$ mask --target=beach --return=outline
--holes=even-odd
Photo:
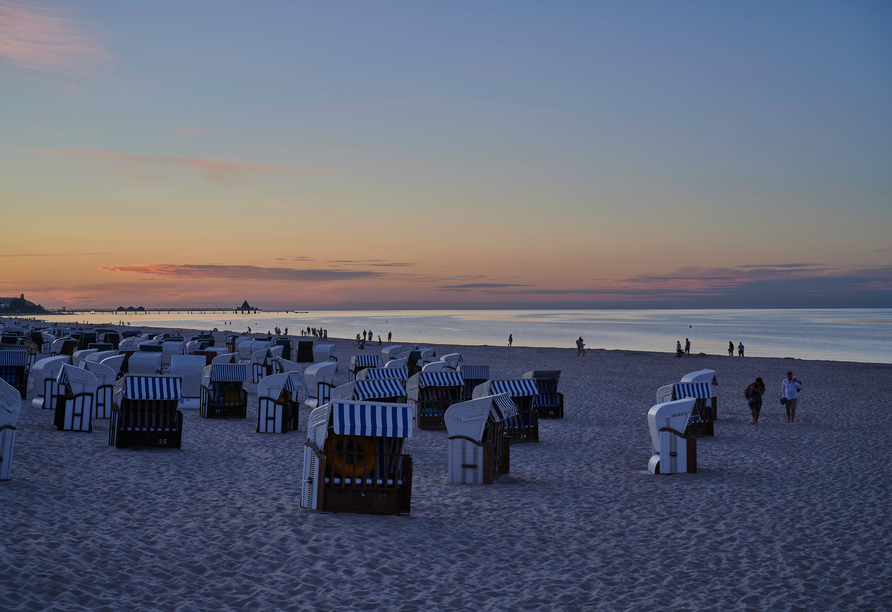
[[[107,445],[108,420],[93,420],[93,433],[55,431],[52,411],[32,409],[30,388],[19,420],[11,480],[0,483],[4,536],[0,543],[0,610],[454,610],[892,610],[892,541],[890,484],[892,365],[696,354],[680,360],[671,353],[590,349],[580,358],[574,349],[432,345],[438,355],[460,351],[466,364],[491,366],[492,379],[516,378],[533,369],[561,369],[566,418],[540,422],[540,443],[512,445],[510,474],[491,486],[446,484],[447,433],[415,430],[405,449],[415,460],[410,516],[326,514],[299,508],[308,407],[301,405],[299,432],[258,435],[256,385],[250,383],[247,420],[201,419],[197,410],[184,411],[182,449],[123,451]],[[698,473],[655,476],[646,471],[651,449],[646,417],[658,387],[680,380],[686,372],[714,368],[719,385],[716,436],[698,439]],[[779,399],[782,379],[789,369],[803,382],[795,424],[789,426]],[[742,391],[758,375],[768,386],[759,424],[754,426]],[[340,364],[336,383],[346,382],[350,356],[360,353],[354,340],[332,338]],[[362,352],[381,354],[374,342]],[[222,346],[226,335],[218,331],[215,344]]]

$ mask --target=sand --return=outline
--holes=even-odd
[[[417,431],[406,447],[416,464],[410,517],[318,514],[298,507],[308,409],[302,406],[300,431],[279,435],[256,433],[256,386],[251,384],[248,420],[215,421],[186,410],[182,450],[119,450],[107,445],[108,420],[95,420],[93,433],[55,432],[52,411],[31,409],[31,391],[23,405],[10,481],[0,483],[3,534],[0,545],[0,610],[429,610],[892,610],[892,543],[890,486],[892,365],[883,365],[698,355],[679,360],[670,354],[593,350],[577,359],[575,349],[436,346],[438,354],[460,351],[468,364],[490,364],[494,378],[518,377],[532,369],[561,369],[566,418],[541,422],[541,443],[511,446],[511,474],[492,486],[446,484],[446,432]],[[655,477],[646,470],[651,451],[646,418],[657,388],[703,367],[716,370],[719,383],[716,437],[698,440],[699,473]],[[789,369],[803,382],[795,425],[787,425],[779,399],[781,379]],[[742,392],[757,375],[768,384],[761,421],[753,426]],[[346,381],[346,363],[357,350],[353,341],[333,339],[342,365],[336,382]]]

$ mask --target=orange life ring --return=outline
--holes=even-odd
[[[377,456],[377,452],[372,439],[366,436],[343,435],[333,434],[327,438],[324,450],[325,454],[331,458],[331,466],[333,472],[346,478],[362,478],[374,470]]]

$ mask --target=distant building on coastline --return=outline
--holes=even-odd
[[[255,307],[251,307],[247,301],[246,299],[241,306],[236,309],[237,311],[241,311],[242,313],[249,312],[256,312],[258,309]]]

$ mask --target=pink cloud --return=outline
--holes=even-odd
[[[7,0],[0,0],[0,56],[8,63],[31,69],[70,74],[94,74],[111,68],[115,59],[88,30],[82,22],[72,17],[69,11]]]
[[[28,152],[43,153],[88,159],[139,164],[149,164],[157,166],[171,166],[185,168],[197,171],[208,181],[229,186],[250,186],[254,184],[245,176],[258,174],[296,176],[315,174],[338,174],[336,169],[312,166],[300,167],[289,167],[241,162],[232,162],[180,157],[132,155],[120,153],[85,150],[28,150]]]

